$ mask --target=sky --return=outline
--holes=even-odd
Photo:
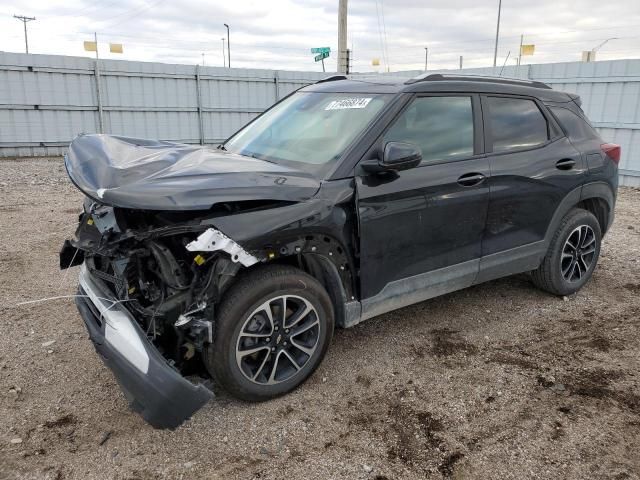
[[[333,52],[325,64],[327,71],[336,71],[338,0],[307,0],[295,2],[290,0],[208,0],[101,0],[2,0],[0,19],[0,51],[24,52],[23,23],[13,18],[13,14],[37,17],[27,25],[30,53],[90,56],[95,54],[83,51],[83,40],[93,40],[93,32],[97,32],[101,58],[223,66],[223,38],[226,34],[225,22],[230,26],[232,67],[322,71],[322,64],[314,62],[311,47],[330,47]],[[379,71],[424,70],[426,46],[428,50],[429,69],[457,68],[462,54],[464,67],[493,66],[498,0],[348,0],[348,47],[352,49],[353,71],[364,72]],[[590,50],[612,37],[597,53],[597,60],[640,58],[640,0],[503,0],[497,64],[515,64],[522,34],[525,44],[535,44],[535,54],[522,59],[522,64],[579,61],[583,50]],[[109,42],[123,44],[124,54],[109,54]],[[379,60],[380,66],[371,65],[375,58]]]

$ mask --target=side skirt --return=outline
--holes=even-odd
[[[472,285],[478,273],[480,258],[406,278],[388,283],[381,292],[372,297],[362,300],[360,321],[361,321],[413,304],[468,287]]]
[[[480,259],[480,266],[478,276],[474,284],[477,284],[503,277],[533,270],[538,268],[546,252],[545,240],[540,241],[531,243],[500,252],[485,256]]]

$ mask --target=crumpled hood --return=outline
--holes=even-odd
[[[79,189],[89,196],[109,205],[127,208],[159,210],[196,210],[207,209],[216,203],[249,200],[299,201],[311,198],[319,190],[320,182],[309,174],[292,168],[207,147],[106,135],[82,135],[74,138],[64,162],[70,178]]]

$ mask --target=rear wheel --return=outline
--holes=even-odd
[[[532,273],[533,282],[541,289],[557,295],[569,295],[579,290],[590,278],[596,265],[599,255],[602,235],[599,223],[594,214],[582,209],[574,209],[564,217],[549,246],[549,249],[539,268]]]
[[[305,273],[292,267],[274,266],[257,269],[240,279],[227,293],[218,311],[216,322],[216,337],[205,353],[205,363],[210,373],[225,389],[238,398],[251,401],[262,401],[289,392],[307,379],[318,366],[325,354],[332,336],[334,323],[333,307],[326,291],[317,280]]]

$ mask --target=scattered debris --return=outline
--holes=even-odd
[[[23,440],[21,438],[17,437],[16,438],[12,438],[10,441],[11,444],[21,444]]]
[[[555,382],[555,378],[552,376],[538,375],[537,380],[538,384],[545,388],[549,388],[553,386]]]
[[[76,423],[75,417],[71,414],[66,414],[54,420],[45,422],[43,425],[47,428],[53,428],[60,427]]]
[[[19,387],[16,387],[14,386],[9,388],[8,393],[14,397],[16,399],[18,398],[22,391],[23,390]]]
[[[463,458],[464,454],[460,452],[453,452],[448,454],[442,463],[438,467],[438,469],[444,478],[450,478],[453,476],[455,464]]]
[[[262,456],[263,455],[271,456],[271,453],[266,447],[262,446],[264,447],[260,447],[259,452]]]
[[[373,467],[369,465],[365,464],[363,466],[363,470],[367,473],[371,473],[373,471]]]
[[[44,347],[48,347],[52,345],[56,342],[55,340],[51,340],[46,342],[45,342],[41,344],[43,348]]]
[[[113,432],[114,431],[108,430],[110,431],[106,431],[102,436],[99,442],[100,447],[101,446],[104,445],[111,436]]]

